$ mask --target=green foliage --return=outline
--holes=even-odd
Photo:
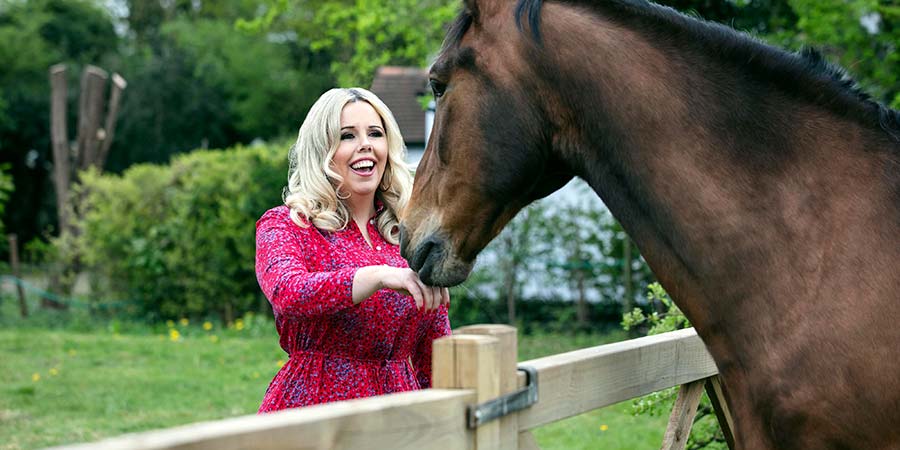
[[[255,222],[265,210],[280,203],[279,194],[286,171],[285,146],[242,148],[218,151],[198,151],[175,158],[168,167],[145,164],[134,166],[121,175],[100,175],[95,172],[84,173],[80,192],[82,217],[76,222],[82,233],[76,238],[60,239],[61,254],[78,254],[91,272],[97,276],[95,287],[110,296],[137,301],[140,305],[136,314],[146,318],[204,317],[212,313],[227,317],[258,308],[262,298],[253,271]]]
[[[307,0],[294,5],[285,5],[282,0],[265,0],[262,12],[252,19],[238,22],[239,29],[258,31],[290,31],[310,41],[313,50],[331,55],[330,72],[341,86],[369,86],[377,68],[383,65],[426,66],[438,50],[444,36],[444,28],[461,8],[459,0]]]
[[[12,178],[9,172],[9,164],[0,164],[0,242],[0,251],[4,250],[8,244],[6,238],[5,225],[2,219],[4,216],[6,205],[10,195],[14,188]]]
[[[638,307],[623,316],[622,325],[625,330],[632,330],[638,328],[648,328],[647,335],[653,335],[678,330],[691,326],[688,320],[659,283],[654,282],[648,286],[647,299],[652,312],[646,312]],[[723,450],[727,449],[722,432],[719,426],[709,399],[704,392],[686,448],[691,449]],[[675,401],[677,388],[671,388],[648,395],[632,401],[632,413],[636,415],[646,415],[655,416],[667,414],[671,411]]]

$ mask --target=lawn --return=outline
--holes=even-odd
[[[0,449],[22,449],[96,440],[120,434],[254,413],[269,381],[286,358],[279,347],[270,321],[252,318],[228,329],[212,324],[174,323],[156,325],[126,326],[115,322],[88,330],[28,325],[4,326],[0,331],[0,354],[4,355],[0,369]],[[620,449],[634,450],[659,448],[666,417],[633,417],[628,402],[536,429],[537,440],[543,449]],[[625,334],[569,336],[543,334],[520,337],[519,360],[523,360],[622,339]]]

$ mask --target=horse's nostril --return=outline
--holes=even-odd
[[[417,246],[417,247],[413,252],[411,260],[409,259],[410,267],[417,272],[419,272],[425,264],[429,257],[437,241],[432,237],[429,238]]]
[[[400,252],[401,256],[405,259],[410,260],[407,254],[409,246],[409,237],[406,229],[404,225],[400,224],[399,227],[399,232]]]

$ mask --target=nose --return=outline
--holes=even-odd
[[[399,232],[400,252],[401,256],[409,262],[409,256],[407,255],[409,248],[409,236],[405,226],[401,223],[399,226]]]
[[[434,235],[431,235],[412,250],[411,259],[408,260],[411,269],[417,272],[420,278],[425,284],[434,285],[433,275],[436,267],[444,257],[444,241]]]

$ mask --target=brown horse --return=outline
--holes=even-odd
[[[450,286],[466,280],[476,256],[520,209],[577,176],[588,182],[636,242],[657,277],[693,323],[719,367],[735,422],[738,449],[899,449],[900,442],[900,114],[873,102],[815,53],[788,54],[720,25],[703,22],[640,0],[577,1],[469,0],[453,25],[430,75],[437,102],[436,120],[401,228],[402,253],[427,284]]]

